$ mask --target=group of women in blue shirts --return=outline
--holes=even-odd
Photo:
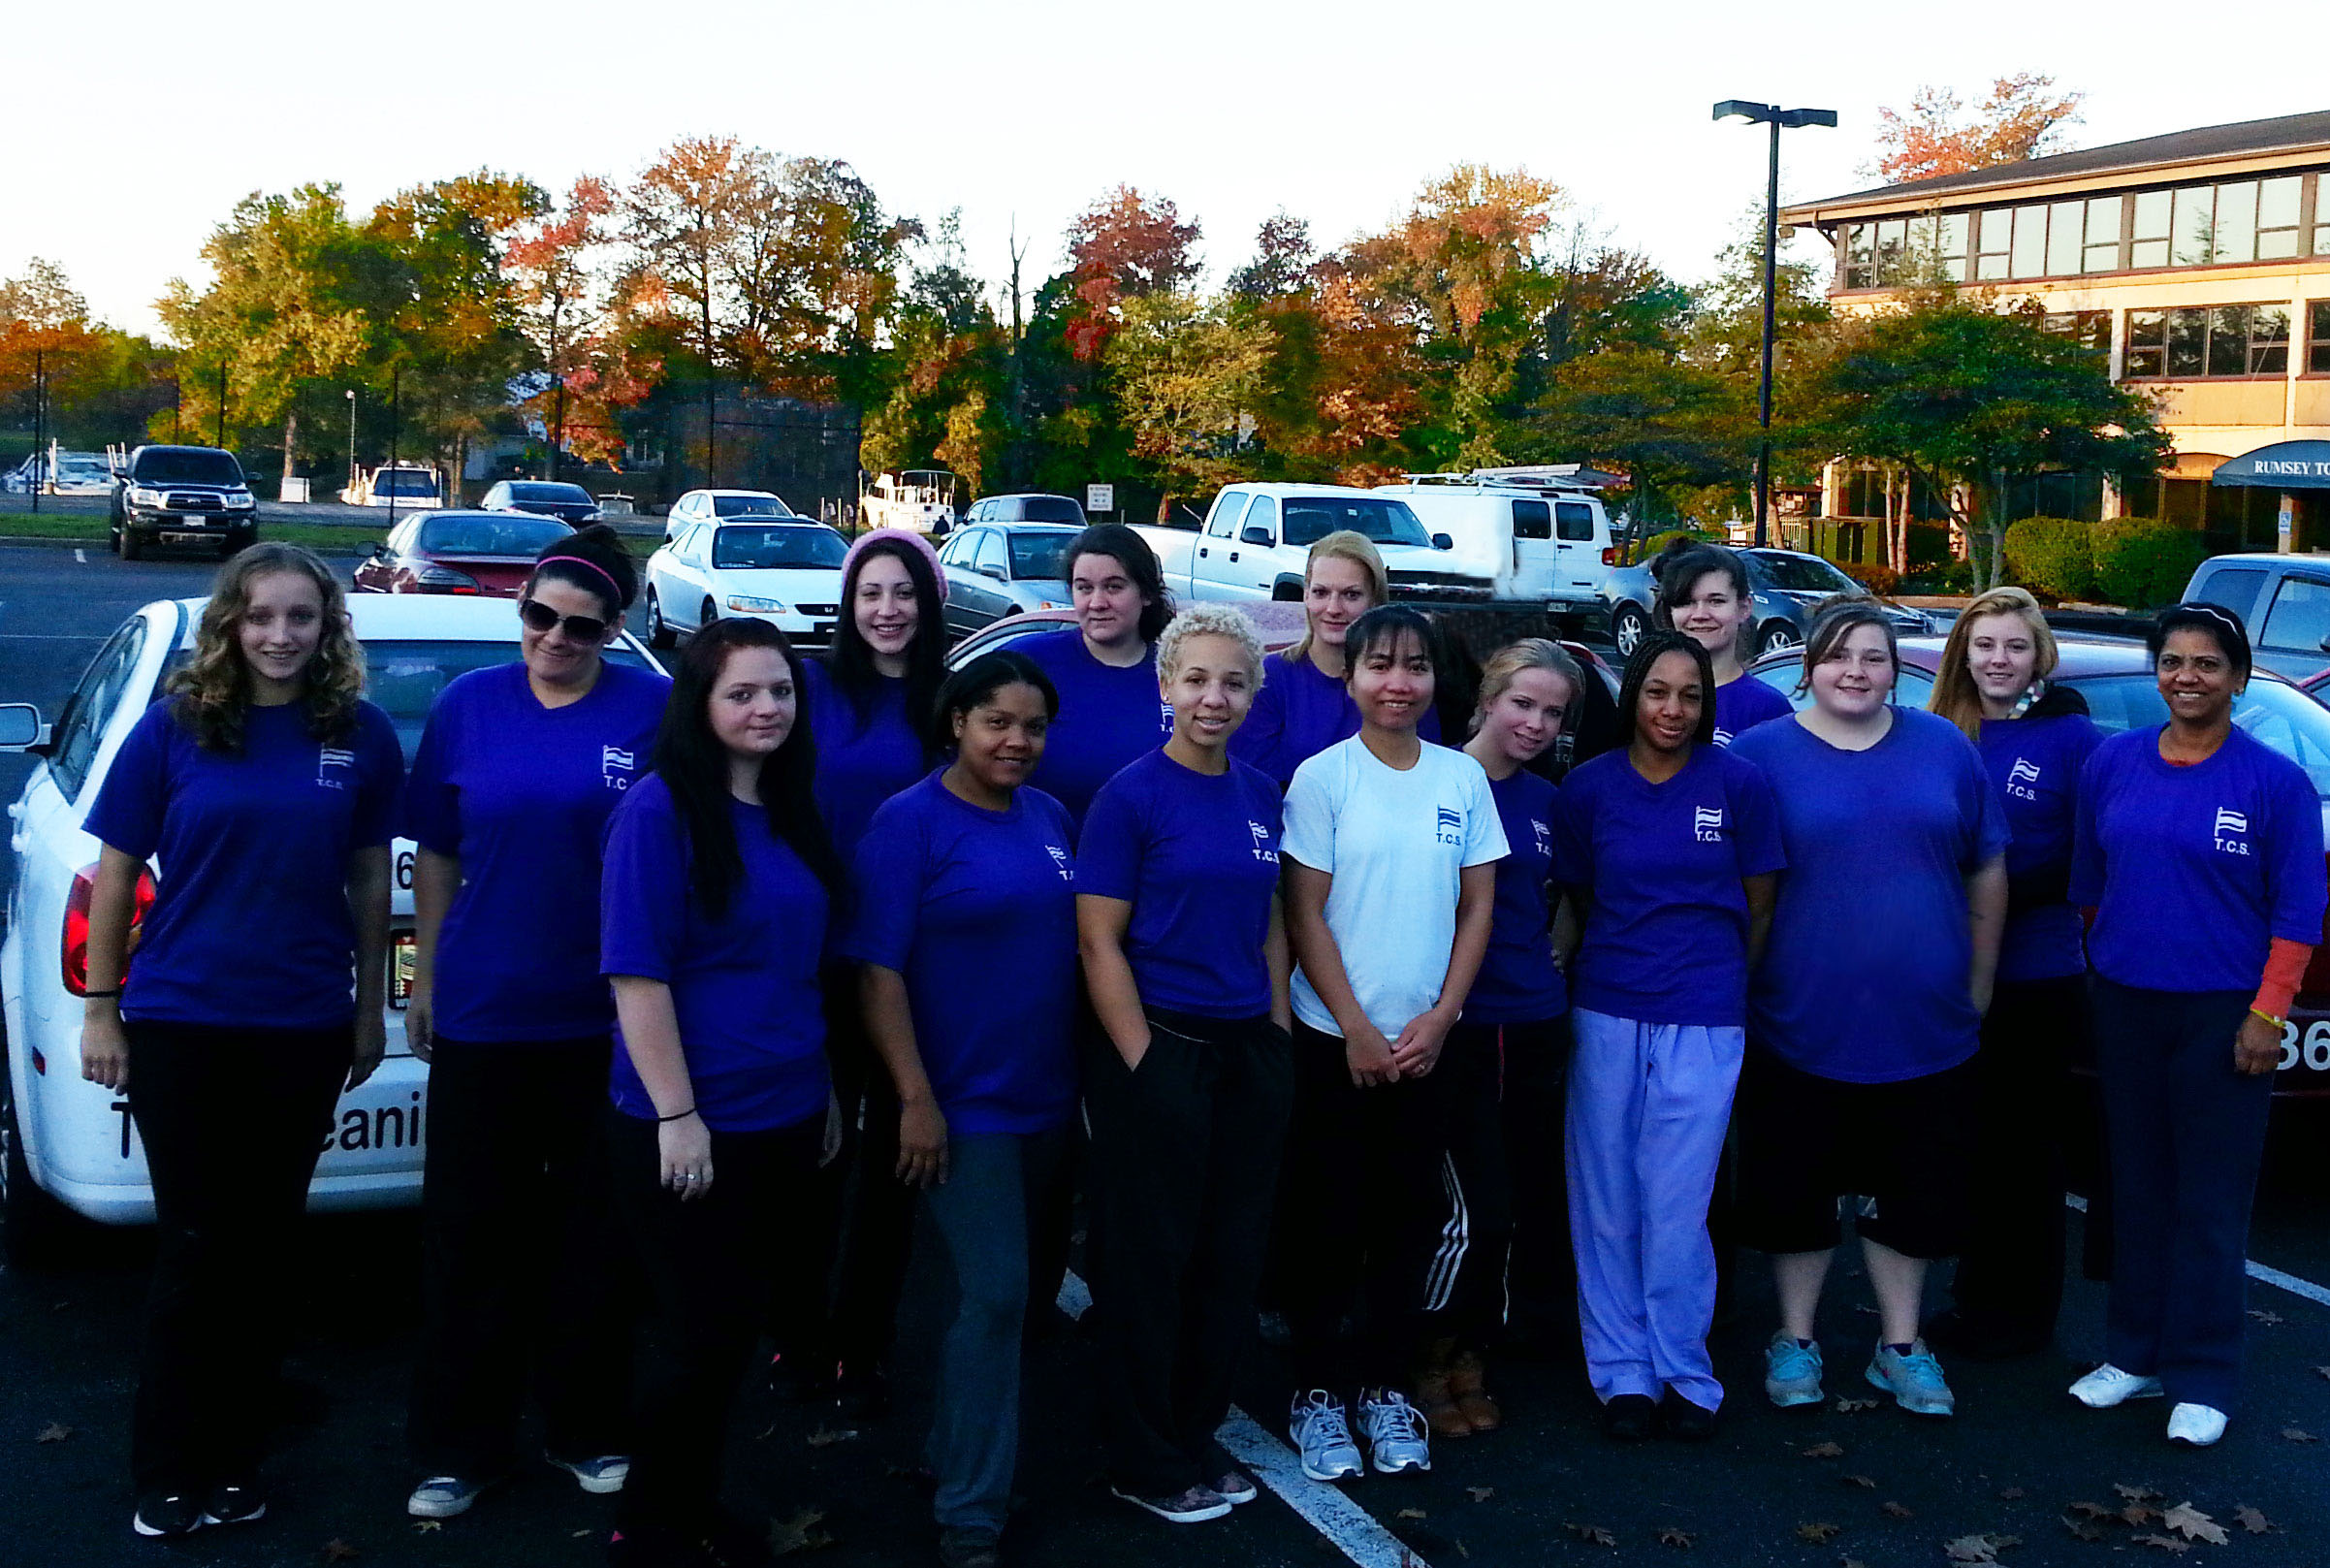
[[[1739,559],[1711,547],[1662,563],[1661,622],[1624,669],[1615,748],[1561,769],[1591,678],[1554,642],[1526,638],[1460,674],[1437,626],[1388,598],[1381,558],[1355,533],[1315,547],[1302,641],[1278,656],[1227,606],[1170,611],[1152,553],[1131,529],[1100,525],[1068,552],[1078,623],[944,669],[943,579],[918,535],[878,530],[852,544],[835,653],[813,663],[762,622],[717,622],[662,676],[607,658],[637,579],[613,533],[590,529],[546,550],[519,601],[523,659],[447,685],[406,776],[327,568],[295,546],[249,550],[223,571],[190,662],[117,758],[88,823],[107,846],[92,902],[84,1074],[131,1096],[164,1229],[137,1415],[138,1529],[162,1536],[260,1516],[256,1402],[281,1330],[267,1309],[333,1096],[377,1062],[389,836],[414,838],[417,962],[406,1034],[431,1071],[420,1348],[408,1424],[417,1518],[458,1516],[511,1472],[529,1391],[552,1462],[620,1503],[610,1560],[645,1564],[761,1561],[768,1548],[721,1503],[726,1418],[764,1330],[800,1379],[878,1404],[918,1205],[952,1282],[927,1452],[942,1562],[998,1563],[1016,1456],[1022,1332],[1066,1267],[1068,1170],[1081,1160],[1111,1488],[1175,1523],[1222,1518],[1259,1489],[1215,1438],[1266,1303],[1291,1329],[1290,1437],[1317,1480],[1429,1468],[1432,1446],[1502,1425],[1487,1362],[1526,1259],[1570,1258],[1587,1374],[1612,1438],[1708,1437],[1725,1396],[1707,1348],[1719,1273],[1708,1217],[1731,1138],[1733,1231],[1773,1257],[1780,1307],[1764,1387],[1780,1406],[1825,1396],[1814,1316],[1850,1211],[1880,1320],[1866,1379],[1916,1414],[1955,1407],[1920,1317],[1930,1263],[1962,1255],[1954,1309],[1931,1326],[1979,1355],[2045,1342],[2060,1284],[2061,1103],[2091,964],[2116,1203],[2110,1361],[2072,1390],[2091,1406],[2166,1392],[2175,1438],[2215,1442],[2238,1389],[2242,1248],[2279,1032],[2323,916],[2321,821],[2306,779],[2230,720],[2249,659],[2239,622],[2206,605],[2164,615],[2153,642],[2168,723],[2103,741],[2052,673],[2055,646],[2027,594],[2000,590],[1960,618],[1931,713],[1897,707],[1892,626],[1864,602],[1825,609],[1806,642],[1802,713],[1740,664],[1752,608]],[[218,945],[258,910],[296,935],[261,960]],[[123,987],[139,866],[159,851],[163,874]],[[648,1286],[647,1323],[626,1309],[626,1267]]]

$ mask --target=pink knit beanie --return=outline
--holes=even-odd
[[[909,545],[920,554],[929,565],[942,602],[947,598],[948,585],[946,575],[939,560],[937,551],[927,537],[916,531],[895,528],[882,528],[864,533],[851,543],[846,555],[843,570],[846,583],[858,559],[872,546],[887,541],[897,541]]]

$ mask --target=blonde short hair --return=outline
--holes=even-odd
[[[1551,639],[1524,638],[1494,653],[1483,667],[1476,705],[1470,727],[1477,731],[1489,707],[1511,687],[1518,674],[1527,669],[1545,670],[1562,679],[1569,688],[1568,702],[1574,706],[1581,697],[1583,673],[1576,659]]]
[[[1182,647],[1191,637],[1208,635],[1224,637],[1237,644],[1244,656],[1249,677],[1260,683],[1264,648],[1253,623],[1241,611],[1223,603],[1197,603],[1179,611],[1165,627],[1157,642],[1157,662],[1161,679],[1169,679],[1178,671]]]

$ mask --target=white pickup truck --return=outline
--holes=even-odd
[[[1136,525],[1135,529],[1158,554],[1167,591],[1181,600],[1300,601],[1309,546],[1329,533],[1349,528],[1373,540],[1383,557],[1395,598],[1484,603],[1492,596],[1489,580],[1463,570],[1450,553],[1449,535],[1429,535],[1412,508],[1399,498],[1361,489],[1321,485],[1255,483],[1228,486],[1218,494],[1197,530]]]

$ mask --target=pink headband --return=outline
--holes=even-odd
[[[948,583],[945,573],[939,560],[937,551],[928,538],[917,532],[898,528],[882,528],[866,532],[853,541],[846,555],[843,569],[846,581],[858,559],[873,546],[886,542],[896,542],[910,547],[926,560],[936,583],[940,599],[943,604],[947,596]]]
[[[599,576],[614,592],[615,600],[620,610],[623,604],[623,594],[621,587],[609,572],[602,567],[589,560],[571,556],[561,555],[540,558],[536,563],[537,574],[540,568],[549,564],[562,562],[580,565]]]

